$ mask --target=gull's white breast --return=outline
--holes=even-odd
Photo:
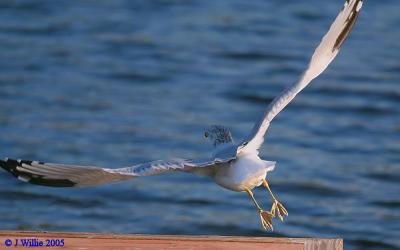
[[[232,161],[229,166],[223,166],[218,168],[217,171],[213,177],[215,182],[221,186],[228,189],[235,191],[244,191],[247,189],[252,189],[262,184],[262,180],[266,177],[267,172],[273,170],[275,166],[275,162],[261,160],[256,154],[247,154],[245,155],[238,156],[236,160]]]

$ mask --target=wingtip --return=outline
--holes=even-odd
[[[363,0],[360,0],[357,4],[356,11],[359,12],[362,8],[363,4]]]
[[[74,182],[68,179],[54,179],[46,178],[37,174],[33,174],[28,171],[21,171],[20,167],[24,164],[31,165],[33,161],[19,160],[21,159],[17,160],[6,158],[4,160],[0,160],[0,167],[8,172],[21,181],[26,182],[37,185],[56,187],[73,187],[78,185]],[[39,162],[34,163],[44,164],[45,163]]]
[[[351,5],[351,9],[349,13],[348,12],[348,17],[346,18],[345,25],[342,30],[339,34],[332,48],[332,52],[336,51],[336,52],[340,50],[341,47],[345,41],[348,37],[360,13],[360,11],[363,5],[363,0],[353,0],[355,4],[351,4],[351,0],[346,0],[345,4],[342,10],[342,12]]]
[[[6,165],[6,163],[8,160],[7,156],[6,159],[5,157],[2,161],[0,158],[0,166],[3,166],[5,163]]]
[[[6,158],[4,160],[0,160],[0,167],[2,168],[16,177],[18,177],[17,171],[16,168],[18,164],[18,162],[12,159]]]

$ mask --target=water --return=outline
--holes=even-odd
[[[263,0],[243,1],[159,0],[139,1],[71,1],[3,0],[0,4],[0,156],[56,162],[119,167],[145,161],[175,157],[198,158],[208,157],[212,146],[201,137],[206,127],[213,124],[226,124],[238,140],[245,136],[271,99],[283,89],[297,79],[316,45],[341,7],[342,1],[297,1]],[[307,237],[344,237],[346,249],[400,249],[400,63],[399,0],[367,1],[354,31],[336,60],[327,71],[302,93],[274,120],[261,153],[264,159],[278,161],[277,169],[270,175],[271,187],[290,212],[285,224],[275,220],[275,233],[262,232],[256,211],[250,199],[244,194],[223,190],[208,179],[185,174],[170,174],[140,179],[129,182],[88,189],[53,189],[20,183],[4,172],[0,172],[0,229],[171,234],[201,234]],[[261,188],[254,193],[266,209],[270,205],[267,192]]]

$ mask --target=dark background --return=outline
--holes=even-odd
[[[127,166],[145,161],[175,157],[199,158],[208,157],[213,146],[201,136],[208,125],[227,124],[238,141],[246,135],[272,98],[297,79],[305,67],[312,52],[342,6],[343,1],[252,0],[208,1],[201,0],[81,1],[1,0],[0,6],[0,158],[7,157],[55,162],[113,167]],[[262,231],[256,209],[247,195],[224,190],[208,179],[184,174],[171,174],[139,179],[130,182],[87,189],[53,189],[29,185],[19,182],[4,172],[0,171],[0,229],[171,234],[198,234],[315,237],[345,237],[346,249],[400,249],[400,61],[400,2],[393,0],[367,1],[351,36],[330,68],[289,105],[273,122],[261,153],[264,159],[278,161],[277,168],[268,177],[277,196],[286,206],[290,214],[284,224],[276,220],[274,234]],[[269,193],[260,188],[254,192],[265,208],[270,206]]]

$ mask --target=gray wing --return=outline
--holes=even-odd
[[[47,163],[35,161],[15,160],[6,158],[5,160],[0,160],[0,166],[22,181],[38,185],[57,187],[82,187],[93,186],[127,180],[137,177],[154,175],[172,171],[197,172],[207,174],[208,171],[213,171],[213,167],[230,160],[216,160],[197,162],[181,159],[176,159],[165,161],[155,161],[141,164],[130,167],[114,169],[89,166],[66,165],[62,164]]]
[[[242,150],[247,151],[258,150],[264,140],[264,136],[271,122],[277,114],[293,100],[295,96],[311,82],[311,81],[322,73],[334,59],[340,50],[341,46],[348,36],[357,19],[363,3],[363,0],[346,0],[345,5],[316,49],[312,57],[307,69],[303,74],[299,81],[295,83],[285,90],[271,102],[263,116],[258,123],[255,124],[249,137],[244,142]]]

